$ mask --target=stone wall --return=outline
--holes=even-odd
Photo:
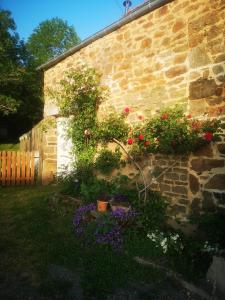
[[[203,211],[206,212],[213,212],[219,209],[225,209],[225,129],[223,131],[218,142],[209,144],[193,154],[189,156],[176,156],[154,155],[143,165],[143,169],[146,176],[150,181],[152,174],[156,176],[161,172],[166,171],[158,180],[150,185],[153,190],[159,191],[170,200],[169,210],[172,215],[182,219],[186,216],[193,214],[197,215]],[[222,124],[225,125],[225,117]]]
[[[135,120],[138,113],[150,116],[163,106],[181,102],[194,116],[206,112],[213,114],[218,107],[224,107],[224,86],[225,82],[224,69],[225,54],[224,35],[224,21],[225,15],[224,0],[174,0],[174,1],[139,18],[123,26],[117,30],[101,38],[72,54],[49,69],[45,71],[45,92],[50,88],[55,88],[57,83],[63,76],[65,71],[84,64],[96,68],[102,75],[102,84],[109,88],[109,98],[100,108],[101,113],[106,113],[112,105],[120,112],[125,106],[130,106],[133,112],[130,116],[131,120]],[[45,115],[57,114],[57,109],[46,93],[45,104]]]
[[[224,115],[225,105],[225,41],[224,36],[225,0],[175,0],[130,22],[116,30],[100,38],[71,54],[45,71],[44,78],[45,102],[45,116],[58,115],[58,110],[48,93],[48,89],[56,89],[58,83],[63,77],[66,71],[84,65],[97,69],[102,75],[102,85],[109,87],[109,98],[100,106],[99,115],[107,114],[112,106],[120,113],[127,105],[130,109],[129,119],[132,123],[138,120],[139,115],[150,117],[160,110],[160,108],[178,103],[183,105],[187,112],[195,116],[206,114],[210,116],[216,116],[219,109]],[[198,153],[189,157],[166,157],[158,155],[150,159],[145,169],[146,174],[156,167],[166,168],[176,159],[176,165],[160,178],[160,183],[155,184],[151,187],[158,190],[171,199],[171,211],[179,216],[188,214],[191,210],[196,212],[202,209],[209,210],[215,209],[215,204],[224,205],[225,186],[224,169],[225,150],[224,131],[219,142],[203,149]]]
[[[47,118],[43,120],[37,125],[29,132],[20,137],[20,151],[39,151],[39,181],[43,184],[47,184],[53,181],[55,174],[56,176],[57,156],[57,147],[56,126],[56,122],[55,118]]]

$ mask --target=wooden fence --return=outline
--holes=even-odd
[[[0,152],[0,185],[30,185],[34,184],[35,180],[35,165],[37,165],[35,161],[35,157],[39,157],[33,152],[25,152],[5,151]]]

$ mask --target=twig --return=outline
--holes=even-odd
[[[176,166],[174,165],[178,162],[176,160],[172,165],[162,171],[159,175],[151,179],[149,184],[143,188],[140,192],[143,192],[145,188],[147,189],[151,184],[153,179],[155,180],[153,181],[156,181],[170,169],[174,166]]]
[[[113,141],[121,147],[126,154],[134,164],[137,169],[138,169],[143,181],[144,187],[146,187],[146,180],[144,174],[141,169],[141,168],[137,162],[135,160],[132,155],[131,156],[121,142],[120,143],[117,139],[113,138]],[[144,203],[146,203],[147,193],[147,188],[145,188],[143,189],[144,195]],[[138,190],[139,196],[139,200],[140,198],[141,192],[139,191]]]

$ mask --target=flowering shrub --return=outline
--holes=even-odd
[[[182,251],[184,246],[183,246],[181,238],[178,233],[174,234],[170,233],[167,234],[158,230],[154,230],[156,231],[152,231],[147,234],[147,238],[149,239],[154,243],[155,247],[159,248],[165,254],[169,253],[167,252],[174,253],[174,252],[178,253]]]
[[[96,207],[93,203],[88,205],[82,206],[78,209],[76,211],[73,221],[74,228],[75,230],[75,234],[85,242],[85,244],[91,245],[95,245],[108,246],[115,250],[121,250],[123,243],[123,234],[127,228],[133,224],[137,214],[135,211],[131,211],[127,212],[121,209],[117,209],[116,211],[112,212],[108,215],[102,215],[95,219],[90,219],[90,211],[96,209]]]
[[[136,126],[133,131],[127,142],[130,145],[134,144],[138,146],[140,152],[159,152],[168,154],[177,153],[185,154],[194,151],[203,145],[215,140],[216,140],[220,124],[220,120],[215,119],[213,120],[207,120],[201,121],[193,119],[191,115],[185,115],[182,108],[178,107],[163,110],[160,115],[153,118]]]

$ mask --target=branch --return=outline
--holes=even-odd
[[[146,186],[144,186],[146,187],[139,192],[143,192],[145,188],[148,188],[151,184],[153,179],[155,180],[153,181],[156,181],[170,169],[174,166],[176,166],[174,165],[178,162],[176,160],[174,163],[162,171],[159,175],[151,179],[149,184]]]
[[[141,190],[138,190],[139,196],[139,201],[140,199],[141,193],[144,192],[144,203],[146,203],[147,193],[146,180],[143,172],[142,171],[141,167],[139,165],[135,160],[132,155],[129,154],[131,153],[129,153],[121,142],[114,138],[113,137],[113,141],[120,146],[123,150],[133,163],[137,169],[138,169],[143,181],[144,187],[144,189],[140,191]],[[136,186],[138,187],[137,183]]]

